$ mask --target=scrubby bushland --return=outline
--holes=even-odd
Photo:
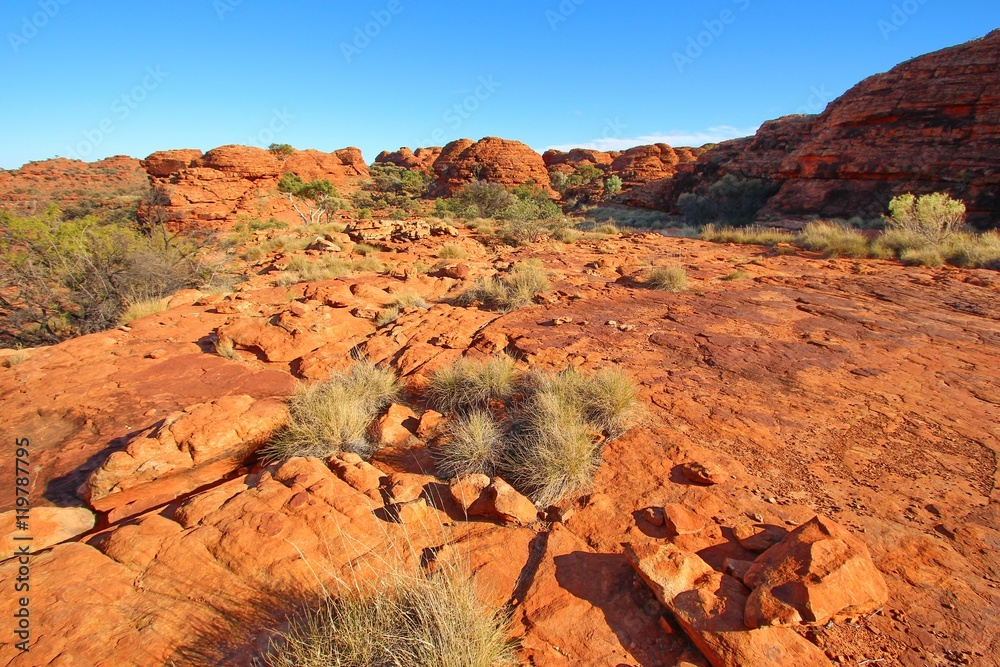
[[[391,164],[374,163],[369,168],[371,179],[352,198],[353,204],[359,209],[370,211],[374,210],[389,211],[389,215],[402,219],[421,210],[420,198],[424,196],[431,181],[431,176],[421,170],[411,170]]]
[[[726,175],[707,189],[704,195],[689,193],[680,196],[676,204],[678,212],[693,224],[702,224],[718,221],[733,225],[746,225],[753,222],[757,214],[777,191],[777,187],[772,183],[759,179],[740,179],[732,175]]]
[[[285,173],[278,183],[278,190],[289,198],[294,210],[300,217],[305,225],[320,223],[327,219],[336,211],[346,207],[346,202],[339,198],[337,191],[329,180],[325,179],[305,182],[297,175],[293,173]]]
[[[279,461],[298,456],[311,456],[326,458],[342,451],[351,451],[368,457],[380,445],[369,436],[369,429],[374,419],[400,392],[396,374],[390,369],[381,368],[359,360],[349,370],[334,372],[328,380],[307,386],[302,386],[290,402],[288,424],[278,432],[264,451],[265,459]]]
[[[529,261],[517,265],[513,270],[503,277],[481,278],[469,289],[459,296],[456,302],[458,305],[467,306],[478,302],[489,308],[505,312],[509,312],[532,304],[537,295],[547,292],[552,287],[541,264]]]
[[[653,268],[646,277],[646,284],[653,289],[674,292],[680,292],[687,288],[688,278],[686,270],[680,266],[662,266]]]
[[[506,222],[514,226],[511,233],[518,236],[520,228],[515,225],[519,223],[553,220],[561,215],[561,211],[543,190],[531,183],[509,190],[500,184],[482,181],[476,181],[464,187],[451,199],[439,199],[435,201],[436,212],[445,215],[452,215],[467,219],[492,219]]]
[[[376,582],[368,586],[361,584],[336,597],[329,596],[301,618],[292,621],[288,630],[274,642],[266,664],[277,667],[508,667],[516,664],[509,636],[509,619],[503,611],[489,608],[478,596],[468,574],[451,566],[433,574],[411,573],[400,570],[381,575]]]
[[[367,272],[382,273],[387,270],[387,266],[378,259],[371,257],[366,257],[362,259],[346,260],[339,257],[328,257],[318,261],[312,261],[300,255],[291,259],[286,266],[286,270],[279,275],[279,281],[289,285],[301,282],[314,282],[333,279],[357,272]],[[251,253],[252,247],[247,254],[248,261],[252,257],[260,257],[257,251]],[[286,249],[296,246],[288,245]]]
[[[116,326],[124,313],[132,304],[161,298],[183,288],[199,285],[212,274],[195,243],[176,239],[160,227],[141,228],[135,220],[124,222],[91,216],[67,221],[57,208],[53,207],[40,216],[23,218],[0,212],[0,272],[4,277],[0,292],[0,341],[33,345],[50,343]]]
[[[512,359],[498,357],[484,362],[462,360],[454,368],[440,370],[431,379],[431,400],[440,409],[453,415],[453,424],[436,451],[441,472],[449,475],[471,472],[489,474],[499,472],[535,501],[543,505],[557,502],[588,487],[599,465],[601,448],[606,439],[618,436],[634,424],[642,414],[634,380],[618,370],[606,370],[587,376],[572,368],[556,374],[540,372],[523,375],[515,371]]]
[[[895,198],[890,205],[891,214],[885,218],[886,231],[873,239],[850,224],[827,221],[812,221],[799,234],[773,229],[705,226],[699,236],[708,241],[771,245],[789,243],[820,252],[829,257],[870,258],[898,258],[906,265],[940,266],[947,263],[962,267],[1000,269],[1000,231],[976,233],[964,227],[965,205],[943,193],[921,196],[903,195]],[[865,222],[859,218],[854,222]]]

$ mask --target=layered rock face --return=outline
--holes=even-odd
[[[816,214],[833,217],[877,217],[886,211],[890,197],[907,192],[920,194],[943,190],[967,203],[970,222],[981,227],[996,226],[1000,215],[1000,30],[983,38],[911,60],[889,71],[866,79],[833,103],[820,116],[791,116],[764,124],[753,138],[725,142],[707,152],[671,182],[651,184],[637,203],[651,203],[670,210],[679,195],[710,184],[725,174],[779,181],[782,187],[761,213],[763,218],[788,218]]]
[[[288,200],[277,193],[276,186],[283,173],[294,172],[304,180],[328,179],[343,192],[349,191],[369,174],[359,149],[349,148],[329,153],[313,150],[298,151],[286,156],[279,156],[260,148],[232,145],[217,148],[203,154],[198,150],[186,149],[156,152],[142,161],[152,183],[164,192],[167,200],[162,216],[172,226],[186,228],[228,229],[242,216],[251,219],[272,217],[296,225],[300,220]]]
[[[124,156],[117,156],[90,163],[63,158],[28,163],[16,170],[0,171],[0,208],[22,215],[42,212],[49,205],[54,203],[66,212],[83,206],[100,208],[108,206],[111,200],[122,197],[140,198],[148,188],[148,180],[139,160]]]
[[[555,197],[555,192],[551,190],[549,174],[542,156],[523,143],[494,137],[487,137],[477,142],[466,139],[457,140],[446,145],[432,166],[436,179],[431,188],[431,195],[437,197],[452,195],[470,182],[482,180],[498,183],[511,188],[532,181]]]

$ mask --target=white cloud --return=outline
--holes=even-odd
[[[754,135],[758,128],[738,128],[730,126],[715,126],[702,131],[690,132],[677,131],[647,135],[633,138],[624,138],[614,137],[594,139],[576,144],[570,144],[546,147],[553,150],[568,151],[574,148],[581,148],[604,151],[620,151],[637,146],[663,143],[676,147],[686,146],[695,147],[710,143],[717,143],[731,139]]]

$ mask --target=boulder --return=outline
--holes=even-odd
[[[831,664],[822,651],[789,628],[770,627],[751,629],[744,625],[743,612],[748,593],[744,585],[735,578],[715,571],[696,554],[684,551],[672,544],[650,545],[626,545],[626,556],[639,575],[652,590],[661,604],[669,610],[686,633],[714,667],[825,667]]]
[[[491,479],[487,475],[469,474],[454,478],[450,484],[451,495],[467,516],[480,516],[498,520],[506,524],[528,525],[538,519],[538,510],[532,502],[499,477]]]
[[[694,512],[679,504],[668,504],[663,509],[664,525],[675,535],[683,535],[694,534],[702,531],[706,526],[706,522]]]
[[[866,545],[840,525],[825,517],[816,517],[790,533],[779,543],[760,556],[744,577],[744,582],[753,589],[746,606],[745,623],[750,627],[803,624],[821,625],[836,617],[869,613],[885,604],[889,598],[885,580],[873,563]]]
[[[436,179],[431,188],[431,195],[437,197],[451,196],[467,184],[480,180],[497,183],[510,188],[532,181],[551,196],[558,196],[550,187],[550,179],[543,157],[523,143],[494,137],[487,137],[477,142],[466,139],[457,140],[446,145],[433,164],[433,171]]]

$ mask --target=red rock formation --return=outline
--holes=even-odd
[[[418,169],[427,173],[432,173],[433,164],[443,151],[441,147],[417,148],[415,152],[408,148],[404,147],[395,152],[384,151],[376,157],[375,163],[384,163],[391,164],[409,169]]]
[[[116,156],[90,163],[63,158],[28,163],[16,170],[0,171],[0,208],[20,214],[34,214],[42,211],[50,204],[56,204],[65,211],[81,207],[106,208],[119,198],[130,198],[134,201],[148,190],[148,180],[138,160],[124,156]]]
[[[477,142],[464,138],[448,144],[434,163],[433,170],[437,178],[431,189],[432,196],[450,196],[467,184],[476,180],[483,180],[502,184],[507,187],[515,187],[531,180],[554,196],[555,192],[551,190],[549,176],[543,157],[523,143],[494,137],[487,137]]]
[[[816,214],[834,217],[877,217],[886,211],[890,197],[906,192],[925,193],[944,190],[966,202],[970,221],[985,227],[1000,223],[1000,29],[983,38],[908,61],[886,73],[867,78],[834,102],[820,116],[791,116],[764,124],[753,138],[724,142],[706,153],[690,169],[683,169],[674,182],[651,184],[635,195],[635,203],[670,209],[680,194],[708,186],[723,174],[778,180],[782,187],[761,213],[763,218],[790,218]]]
[[[343,191],[351,189],[369,174],[359,149],[349,148],[329,153],[314,150],[296,151],[284,157],[260,148],[231,145],[217,148],[202,155],[198,150],[165,151],[152,154],[142,163],[154,185],[163,191],[169,203],[165,207],[164,217],[173,228],[191,228],[228,229],[241,217],[253,219],[274,217],[291,224],[298,224],[300,220],[289,202],[277,193],[276,186],[282,174],[293,171],[305,180],[327,179]]]
[[[679,164],[686,162],[694,162],[695,154],[699,149],[683,148],[676,150],[665,144],[654,145],[640,146],[626,150],[613,160],[610,171],[622,178],[624,187],[634,187],[649,182],[673,177]]]
[[[543,155],[543,159],[550,172],[560,172],[570,174],[574,172],[577,167],[587,164],[604,168],[609,167],[615,158],[612,154],[596,150],[576,148],[566,152],[555,150],[548,150]]]

